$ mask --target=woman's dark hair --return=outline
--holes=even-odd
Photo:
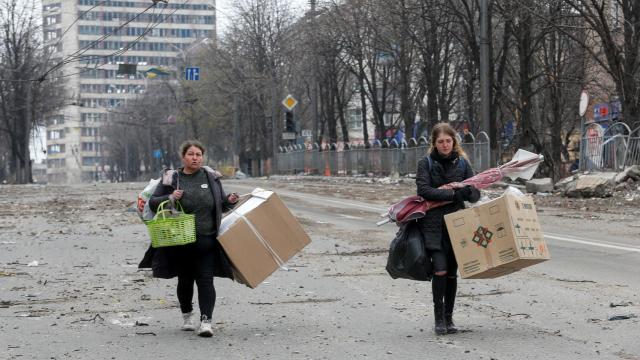
[[[189,148],[193,146],[199,148],[202,152],[203,156],[205,153],[205,149],[204,145],[200,142],[196,140],[187,140],[180,145],[180,151],[181,157],[184,157]]]

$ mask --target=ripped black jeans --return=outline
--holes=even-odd
[[[432,279],[432,289],[434,308],[438,311],[443,311],[445,316],[452,317],[457,289],[457,275],[458,265],[455,256],[448,234],[443,234],[442,250],[429,250],[433,266],[434,275]]]

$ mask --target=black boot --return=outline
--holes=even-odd
[[[434,307],[434,311],[435,323],[434,330],[437,335],[443,335],[447,334],[447,328],[445,324],[443,309],[441,308]]]
[[[446,290],[444,300],[444,319],[446,328],[446,332],[450,334],[459,332],[452,319],[457,287],[457,278],[447,278]]]
[[[434,276],[432,280],[432,287],[434,307],[434,319],[435,325],[434,330],[437,335],[443,335],[447,333],[447,330],[444,319],[444,295],[446,288],[446,276]]]

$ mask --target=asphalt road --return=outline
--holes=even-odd
[[[385,206],[371,201],[357,201],[285,190],[277,190],[312,238],[312,243],[288,263],[290,271],[278,271],[255,290],[227,280],[216,280],[218,299],[214,313],[215,337],[206,339],[179,330],[180,317],[175,296],[175,280],[154,279],[135,268],[148,243],[144,227],[126,206],[143,184],[108,184],[56,191],[35,187],[24,190],[18,200],[0,188],[0,205],[8,211],[0,213],[0,359],[351,359],[412,359],[417,358],[468,359],[640,359],[638,318],[610,321],[613,315],[640,315],[640,283],[637,266],[640,262],[640,242],[632,225],[567,218],[559,209],[541,209],[540,218],[553,259],[502,278],[487,280],[461,280],[455,320],[464,331],[456,335],[436,336],[433,332],[430,284],[392,279],[385,273],[386,249],[395,232],[395,225],[374,226]],[[224,187],[244,194],[260,183],[227,182]],[[12,216],[18,208],[22,216]]]
[[[602,345],[612,350],[619,346],[618,351],[612,351],[609,356],[624,358],[640,358],[640,346],[636,341],[638,319],[617,322],[606,320],[615,315],[638,315],[640,287],[640,236],[618,231],[624,226],[634,226],[638,229],[638,223],[630,224],[579,219],[567,217],[564,209],[545,208],[539,210],[540,222],[552,255],[552,260],[505,277],[493,280],[460,280],[462,292],[469,291],[469,296],[473,298],[475,286],[491,288],[496,295],[491,301],[490,307],[496,306],[495,310],[508,315],[510,327],[518,323],[532,325],[539,334],[553,334],[570,342],[557,349],[550,345],[549,358],[570,358],[574,355],[606,357],[599,349]],[[385,206],[364,202],[283,190],[278,190],[279,194],[287,199],[288,206],[299,216],[330,224],[337,228],[370,231],[374,223],[380,219],[378,215],[387,211]],[[542,349],[547,348],[546,339],[519,346],[522,351],[517,353],[517,357],[537,357]],[[383,248],[387,246],[395,231],[395,225],[384,225],[379,228],[383,241],[375,244]],[[513,353],[502,354],[498,345],[493,351],[479,345],[478,349],[488,350],[487,356],[497,358],[512,357]],[[238,191],[250,191],[252,185],[234,185]],[[624,304],[631,302],[636,306],[609,307],[613,304]],[[510,351],[511,345],[506,340],[503,346]],[[484,333],[478,329],[471,329],[471,333]],[[526,314],[512,317],[508,314]],[[430,295],[426,290],[424,294],[427,299]],[[637,329],[626,334],[625,330]],[[590,342],[593,353],[589,354]],[[466,340],[473,342],[475,336]],[[516,330],[513,334],[518,338]]]

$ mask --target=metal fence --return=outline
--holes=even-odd
[[[363,144],[334,144],[323,146],[317,144],[307,147],[300,145],[281,147],[277,161],[277,174],[321,174],[329,176],[344,175],[360,175],[388,176],[395,174],[404,175],[416,172],[418,161],[424,157],[430,145],[426,137],[422,137],[399,143],[394,140],[381,142],[377,140],[371,142],[368,147]],[[460,143],[468,156],[474,171],[481,171],[490,167],[489,138],[486,133],[482,132],[476,136],[472,136],[473,142]]]
[[[640,164],[640,126],[632,131],[625,123],[615,123],[607,128],[602,134],[598,134],[596,130],[597,126],[593,124],[587,125],[581,139],[579,169],[583,171],[587,170],[598,171],[621,171],[627,166]]]
[[[630,133],[628,140],[624,163],[626,167],[627,166],[636,165],[640,164],[640,126],[634,130],[634,131]]]

